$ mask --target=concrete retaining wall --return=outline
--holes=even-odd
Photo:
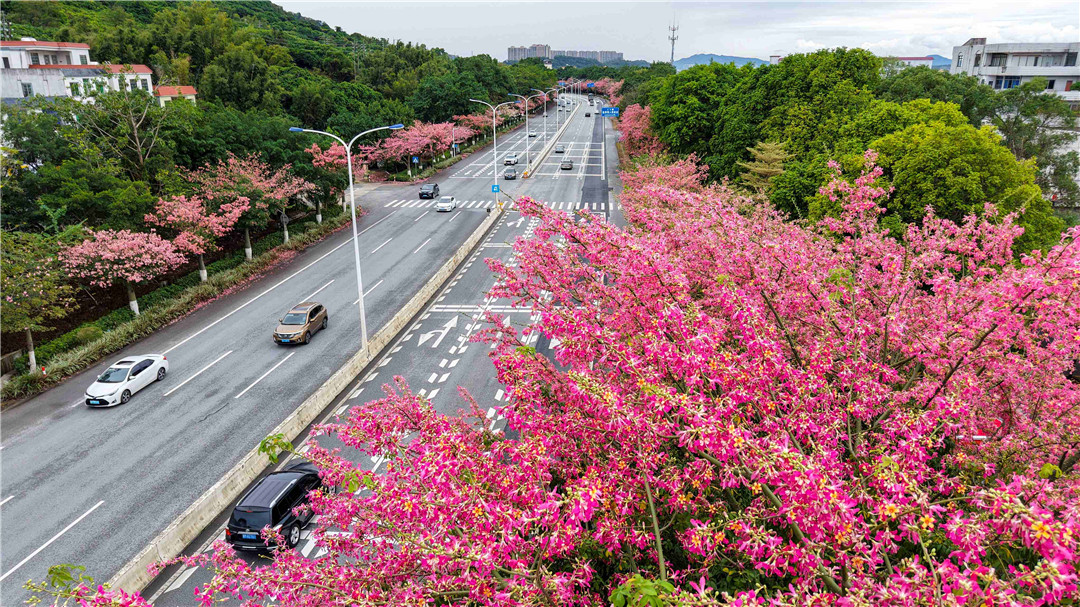
[[[108,581],[112,587],[135,593],[143,589],[154,579],[146,570],[151,564],[176,557],[221,513],[240,497],[241,492],[268,466],[266,456],[259,453],[257,444],[241,460],[168,526],[146,547],[127,563]],[[282,434],[291,442],[328,407],[334,400],[392,340],[438,291],[459,265],[467,259],[486,233],[497,221],[501,211],[494,210],[476,229],[454,254],[368,343],[368,347],[351,358],[269,434]]]

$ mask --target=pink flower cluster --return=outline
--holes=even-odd
[[[227,234],[250,205],[250,199],[242,196],[220,205],[216,212],[211,209],[208,201],[198,196],[177,196],[159,199],[153,213],[146,215],[144,219],[148,224],[171,228],[179,232],[173,243],[179,250],[191,255],[201,255],[214,249],[216,239]]]
[[[72,276],[87,280],[95,286],[107,287],[122,281],[133,283],[145,282],[185,262],[184,255],[176,245],[153,232],[145,233],[128,231],[101,230],[91,233],[90,238],[61,251],[60,259]]]
[[[651,130],[651,109],[647,106],[643,107],[637,104],[633,104],[626,107],[619,120],[620,140],[624,143],[627,153],[632,157],[644,155],[651,156],[659,154],[666,151],[666,147]]]

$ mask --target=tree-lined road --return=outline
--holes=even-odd
[[[490,300],[486,294],[493,285],[494,277],[483,260],[494,257],[513,264],[510,245],[516,238],[530,234],[536,223],[510,208],[476,251],[454,275],[430,304],[373,364],[369,366],[327,411],[327,415],[342,413],[352,404],[380,397],[380,386],[398,375],[405,377],[413,389],[431,398],[440,412],[454,415],[464,404],[457,392],[457,386],[464,387],[486,407],[500,429],[506,426],[496,409],[506,398],[488,358],[489,348],[483,344],[470,344],[467,339],[483,327],[481,308],[506,314],[516,326],[527,324],[530,318],[528,310],[512,309],[508,300]],[[566,176],[560,179],[542,177],[503,183],[504,192],[516,196],[531,196],[556,208],[561,201],[568,212],[571,204],[584,211],[582,199],[602,190],[606,196],[603,201],[590,201],[598,209],[602,203],[605,209],[593,213],[612,220],[620,213],[607,198],[606,180],[597,174],[588,177]],[[146,592],[158,606],[189,605],[194,588],[209,581],[209,572],[190,568],[172,567],[157,579]],[[604,140],[602,129],[610,123],[578,113],[560,140],[581,148]],[[188,554],[208,549],[214,540],[223,537],[224,517],[220,517],[186,550]],[[417,200],[407,200],[387,209],[416,214],[425,212],[426,201],[410,207]],[[305,531],[298,549],[306,555],[316,554],[310,534],[312,527]],[[370,469],[376,462],[361,461],[359,454],[352,450],[358,464]],[[320,442],[327,446],[342,446],[336,440],[320,437]],[[547,351],[548,343],[543,339],[536,345],[542,352]],[[244,555],[255,563],[261,556]],[[608,140],[615,140],[609,127]],[[500,157],[505,153],[500,141]]]
[[[21,582],[42,579],[48,566],[59,563],[83,564],[97,580],[108,579],[234,464],[359,349],[360,333],[350,231],[343,229],[237,293],[225,296],[3,415],[3,459],[1,604],[19,604],[27,597]],[[443,193],[477,203],[450,214],[436,214],[431,207],[390,208],[391,201],[415,197],[419,185],[384,184],[357,199],[369,211],[358,224],[369,328],[372,335],[429,279],[481,222],[493,197],[486,180],[443,180],[465,163],[491,161],[490,147],[441,173]],[[111,409],[87,409],[83,404],[83,390],[114,360],[141,353],[165,353],[170,363],[169,377],[140,391],[128,404]],[[275,345],[270,335],[279,319],[290,306],[312,298],[329,307],[329,329],[315,335],[310,345],[292,348]],[[527,135],[523,127],[500,139],[499,154],[525,150]]]

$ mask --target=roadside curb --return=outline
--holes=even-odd
[[[580,101],[560,129],[554,135],[551,140],[541,151],[533,165],[540,165],[546,158],[557,143],[559,138],[570,124],[573,118],[577,113],[581,106]],[[530,165],[523,174],[522,179],[529,179],[532,175],[533,169]]]
[[[147,570],[154,563],[175,558],[227,507],[239,497],[241,493],[269,464],[257,445],[216,483],[208,489],[109,580],[109,586],[129,592],[140,592],[155,578]],[[288,442],[294,440],[381,352],[418,312],[424,308],[461,263],[465,261],[503,213],[496,209],[481,223],[455,253],[393,317],[369,342],[366,349],[355,354],[322,385],[267,435],[282,434]]]

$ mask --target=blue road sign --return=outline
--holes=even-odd
[[[497,184],[493,184],[492,187],[492,192],[495,193],[499,193],[500,191],[500,186]]]
[[[456,143],[452,144],[455,149],[459,147],[460,146]]]
[[[419,163],[419,157],[417,156],[413,156],[412,158],[412,162],[415,163]]]
[[[567,83],[564,81],[558,81],[558,84],[560,85],[564,85]]]
[[[612,106],[608,107],[601,107],[601,116],[608,117],[619,117],[619,106]]]
[[[587,88],[592,88],[596,85],[594,83],[590,82],[586,84]]]

